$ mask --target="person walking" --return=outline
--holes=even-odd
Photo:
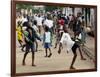
[[[35,66],[34,62],[35,58],[35,51],[34,42],[36,38],[41,41],[41,40],[35,32],[32,27],[28,27],[27,29],[28,35],[25,40],[26,44],[26,50],[23,58],[22,65],[25,65],[25,61],[26,57],[29,52],[30,48],[31,49],[32,55],[32,66]]]

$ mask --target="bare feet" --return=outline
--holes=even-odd
[[[58,50],[58,54],[62,53],[61,52],[61,50]]]
[[[24,67],[26,65],[24,61],[22,64]]]
[[[44,57],[48,57],[46,56],[48,55],[44,56]]]
[[[67,53],[69,53],[68,50]]]
[[[54,47],[55,50],[57,47]]]
[[[35,67],[37,65],[33,64],[31,65]]]
[[[70,67],[70,69],[76,69],[74,67]]]
[[[86,60],[86,58],[81,58],[81,60]]]
[[[52,53],[51,53],[47,56],[50,57],[51,57]]]

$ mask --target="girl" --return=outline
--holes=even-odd
[[[50,34],[49,29],[46,25],[45,29],[44,38],[43,40],[45,51],[46,54],[45,57],[51,57],[52,53],[51,52],[50,46],[51,48],[51,32]],[[49,56],[47,50],[47,49],[49,49]]]

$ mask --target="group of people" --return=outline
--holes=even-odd
[[[76,51],[78,47],[81,57],[82,60],[86,60],[83,56],[81,51],[82,51],[81,47],[83,46],[86,41],[85,40],[86,34],[84,28],[84,15],[83,17],[81,13],[78,13],[76,17],[75,16],[70,14],[71,15],[67,16],[60,11],[54,11],[54,10],[51,12],[47,12],[44,14],[40,13],[34,14],[19,14],[16,18],[16,24],[17,38],[20,45],[21,50],[24,51],[24,55],[22,63],[22,65],[25,65],[25,60],[27,55],[31,50],[32,54],[32,66],[35,66],[34,59],[35,61],[35,52],[37,52],[39,47],[38,46],[38,41],[36,40],[40,40],[40,42],[43,42],[43,46],[45,49],[45,57],[49,57],[50,58],[52,56],[53,52],[51,50],[52,45],[53,47],[53,42],[52,42],[55,37],[56,39],[56,40],[54,48],[57,48],[57,45],[59,45],[58,51],[56,51],[60,54],[63,47],[63,44],[66,43],[67,51],[68,53],[71,49],[74,55],[70,68],[71,69],[75,69],[73,65],[74,65],[77,55]],[[71,36],[68,31],[69,29],[74,32],[74,37],[71,37]]]

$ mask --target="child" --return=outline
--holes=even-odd
[[[20,45],[21,48],[22,46],[22,42],[23,38],[22,35],[22,31],[21,22],[19,20],[18,25],[16,29],[17,33],[17,38]]]
[[[33,29],[32,27],[28,27],[27,29],[28,35],[25,40],[26,44],[26,52],[25,52],[22,64],[25,65],[25,61],[26,57],[29,52],[30,48],[31,49],[32,55],[32,66],[35,66],[34,62],[35,56],[35,51],[34,42],[36,38],[41,41],[41,40],[37,35]]]
[[[38,21],[34,20],[33,25],[34,26],[32,26],[38,36],[41,36],[39,34],[39,30],[37,26],[37,22]],[[36,39],[35,41],[36,47],[36,53],[38,48],[38,43]]]
[[[86,60],[83,56],[81,50],[82,46],[84,45],[84,41],[82,39],[82,33],[77,31],[75,37],[75,41],[79,46],[79,51],[81,56],[81,60]]]
[[[50,46],[51,48],[51,32],[50,34],[49,29],[46,25],[45,29],[44,38],[43,40],[45,51],[46,54],[45,57],[51,57],[52,53],[51,52]],[[48,50],[49,48],[49,52],[50,52],[48,56],[47,48]]]
[[[79,49],[79,45],[72,40],[68,32],[67,33],[67,29],[64,29],[64,32],[60,41],[60,43],[58,52],[60,55],[61,51],[62,44],[66,42],[67,46],[67,51],[73,50],[72,51],[74,55],[72,62],[70,66],[70,69],[75,69],[73,66],[76,60],[77,55],[76,51],[78,47]]]
[[[42,23],[43,19],[40,14],[39,16],[38,14],[37,20],[37,24],[39,31],[40,36],[41,35]]]

